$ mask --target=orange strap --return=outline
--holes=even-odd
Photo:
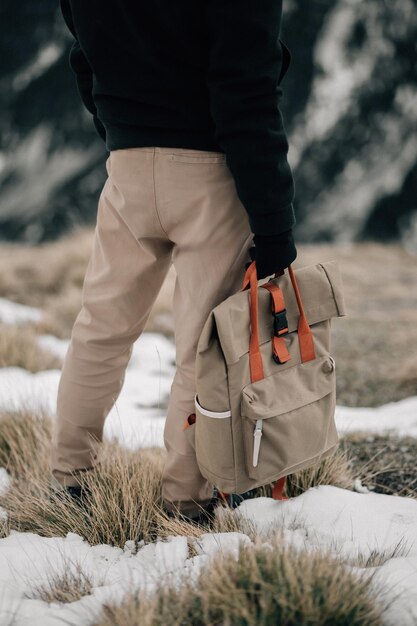
[[[227,498],[228,498],[230,494],[226,492],[222,492],[221,490],[217,489],[218,494],[221,499],[226,503],[227,503]]]
[[[256,261],[252,261],[245,273],[241,290],[244,291],[250,284],[250,320],[251,330],[249,352],[251,379],[252,383],[264,377],[262,359],[259,344],[258,313],[258,302],[256,265]],[[294,271],[290,264],[288,268],[290,277],[294,290],[300,315],[298,325],[298,337],[301,360],[303,362],[316,359],[313,336],[306,317]],[[276,275],[282,275],[282,273],[276,273]]]
[[[272,336],[272,349],[274,357],[274,360],[280,363],[284,363],[291,359],[291,357],[288,351],[284,338],[279,336],[288,333],[288,326],[278,331],[278,336],[274,330]],[[265,288],[271,293],[271,306],[273,315],[285,311],[286,307],[282,290],[274,283],[269,282],[261,286]]]
[[[301,358],[301,361],[304,362],[315,359],[316,357],[312,332],[308,324],[301,298],[299,289],[293,269],[292,269],[291,264],[288,268],[290,277],[294,290],[300,315],[298,325],[298,332],[299,346]]]
[[[250,285],[250,321],[251,329],[249,353],[251,379],[252,383],[264,378],[264,373],[262,359],[260,351],[259,342],[258,313],[258,309],[257,278],[255,261],[253,261],[246,271],[244,278],[242,290],[245,290],[248,284]]]
[[[183,424],[183,430],[185,430],[190,427],[190,426],[196,422],[196,415],[197,414],[193,413],[186,418]]]
[[[283,477],[277,480],[273,488],[272,494],[272,498],[274,499],[281,500],[288,500],[289,498],[283,496],[283,492],[286,480],[286,476]]]

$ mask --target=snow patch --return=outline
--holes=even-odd
[[[0,322],[19,325],[24,323],[31,322],[37,323],[42,319],[43,315],[42,311],[39,309],[16,303],[0,297]]]

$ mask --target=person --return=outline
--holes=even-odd
[[[294,180],[287,156],[289,146],[279,105],[283,81],[292,55],[281,39],[282,2],[278,0],[156,0],[147,3],[142,0],[60,0],[62,15],[74,39],[69,58],[81,97],[108,152],[106,181],[99,197],[93,247],[83,283],[82,306],[74,324],[59,383],[56,418],[51,449],[51,477],[62,488],[79,495],[82,474],[97,467],[104,422],[120,393],[133,344],[142,332],[171,264],[176,271],[173,305],[176,364],[164,429],[166,456],[162,482],[164,510],[194,519],[212,505],[217,489],[202,476],[183,428],[185,418],[194,412],[195,376],[194,365],[198,338],[211,309],[240,288],[247,265],[256,259],[258,280],[288,267],[297,256],[293,233],[296,222],[294,210]]]

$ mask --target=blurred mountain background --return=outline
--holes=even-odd
[[[283,82],[282,110],[290,144],[289,160],[293,168],[296,187],[297,240],[307,242],[401,241],[409,250],[417,250],[417,0],[288,0],[284,5],[284,17],[281,37],[292,53],[291,66]],[[64,23],[56,0],[43,0],[33,3],[3,0],[0,6],[1,39],[0,44],[0,239],[35,243],[55,239],[75,225],[94,223],[98,198],[106,176],[104,162],[108,154],[94,127],[91,116],[82,106],[67,58],[72,40]]]

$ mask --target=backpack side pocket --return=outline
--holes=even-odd
[[[233,478],[234,474],[234,463],[231,410],[226,407],[224,411],[213,411],[201,405],[196,393],[195,400],[196,423],[195,426],[195,448],[198,463],[202,473],[207,479],[211,480],[215,483],[217,479],[224,479],[229,480]]]

